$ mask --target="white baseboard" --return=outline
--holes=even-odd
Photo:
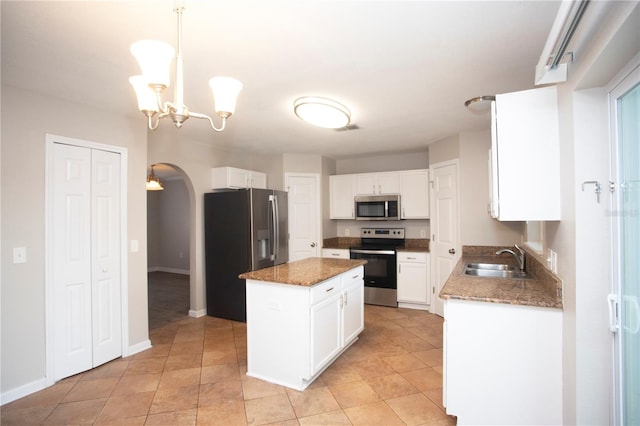
[[[0,405],[6,404],[36,392],[46,388],[47,387],[45,378],[39,379],[3,393],[0,396]]]
[[[202,309],[198,310],[189,310],[188,315],[190,316],[188,317],[199,318],[206,315],[207,313],[206,309]]]
[[[425,304],[399,302],[398,305],[399,308],[404,308],[422,310],[429,311],[430,306]]]
[[[181,269],[175,268],[171,268],[159,266],[153,266],[155,267],[150,267],[148,268],[148,272],[165,272],[179,274],[186,275],[190,275],[190,271],[188,270]]]
[[[152,346],[150,340],[146,340],[141,342],[134,345],[128,347],[127,349],[127,353],[122,355],[125,356],[130,356],[143,351],[151,348]]]

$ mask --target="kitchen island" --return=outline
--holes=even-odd
[[[241,274],[240,279],[246,279],[247,327],[247,375],[298,390],[303,390],[312,382],[355,341],[364,328],[363,266],[367,261],[346,259],[310,258]]]
[[[444,336],[443,403],[448,414],[457,416],[457,424],[529,425],[562,424],[562,288],[560,280],[529,256],[527,266],[528,278],[490,278],[464,275],[465,264],[476,262],[514,265],[512,256],[495,256],[496,251],[502,247],[463,247],[463,255],[439,294],[444,300]]]

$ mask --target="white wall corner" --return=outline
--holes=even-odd
[[[188,314],[190,316],[188,317],[199,318],[206,315],[207,313],[206,309],[201,309],[197,310],[189,310]]]

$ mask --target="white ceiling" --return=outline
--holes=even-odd
[[[428,143],[465,131],[488,128],[488,116],[471,113],[463,105],[467,98],[533,88],[534,69],[559,6],[559,1],[278,1],[222,1],[188,0],[184,18],[185,102],[191,110],[212,115],[214,110],[207,79],[216,75],[230,75],[245,83],[235,112],[224,133],[211,133],[206,121],[190,119],[182,130],[187,137],[224,147],[249,149],[258,152],[318,153],[335,159],[364,154],[423,151]],[[176,20],[171,0],[126,2],[62,1],[1,1],[2,34],[2,82],[137,117],[144,122],[127,79],[140,71],[129,50],[130,44],[140,39],[161,39],[176,46]],[[313,127],[293,116],[292,101],[303,95],[326,96],[342,102],[352,110],[352,121],[361,129],[341,132]],[[163,121],[158,132],[173,124]]]

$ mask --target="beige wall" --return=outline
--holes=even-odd
[[[364,154],[361,156],[345,159],[336,160],[336,174],[344,174],[376,172],[418,169],[427,169],[429,166],[429,152],[426,146],[424,151],[408,153],[379,155],[370,155]]]
[[[3,395],[37,388],[45,379],[45,134],[51,134],[127,148],[128,152],[128,216],[128,239],[140,241],[140,252],[126,253],[128,266],[129,346],[143,345],[148,339],[146,253],[146,199],[144,186],[146,165],[146,133],[144,123],[90,107],[67,102],[4,85],[2,89],[1,222],[2,247],[1,282],[1,357],[1,391]],[[27,264],[13,264],[11,255],[13,247],[24,246],[27,250]]]
[[[429,164],[435,164],[449,160],[459,158],[460,154],[459,139],[459,135],[453,135],[453,136],[434,142],[429,145]]]

